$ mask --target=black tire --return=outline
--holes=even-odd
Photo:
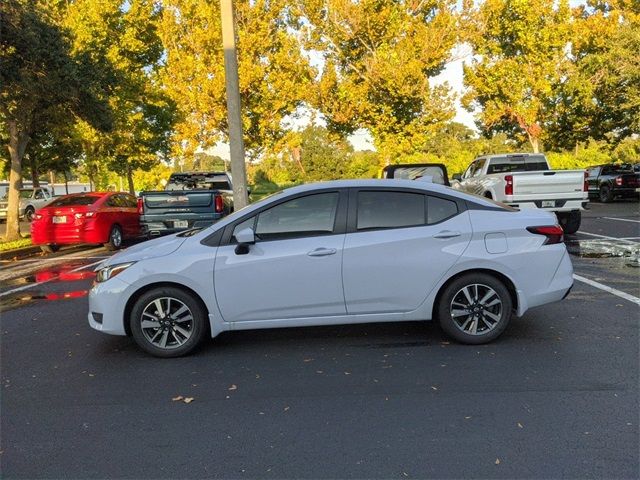
[[[484,197],[492,200],[493,198],[491,192],[485,192]]]
[[[122,230],[120,226],[116,224],[112,226],[109,235],[108,241],[104,245],[105,248],[110,251],[114,251],[119,249],[122,247],[123,239]]]
[[[40,245],[41,251],[45,253],[54,253],[58,251],[60,247],[58,245],[54,244],[48,244],[46,245]]]
[[[201,344],[208,333],[208,315],[200,300],[187,291],[173,287],[158,287],[143,294],[136,301],[131,311],[129,322],[132,335],[138,346],[148,353],[157,357],[168,358],[177,357],[189,354]],[[191,333],[188,337],[176,330],[177,327]],[[156,301],[160,303],[160,310],[168,309],[159,315]],[[182,305],[189,310],[179,315]],[[155,322],[149,315],[150,311],[159,320]],[[163,337],[165,337],[165,347],[161,346]],[[191,320],[179,320],[190,316]],[[154,327],[153,323],[158,323],[158,327]],[[144,328],[143,321],[148,322]],[[173,307],[171,303],[167,299],[172,299]],[[182,340],[182,345],[178,342]]]
[[[611,189],[608,185],[602,185],[600,189],[599,194],[599,198],[600,202],[604,203],[608,203],[612,201],[613,199],[613,195]]]
[[[576,233],[579,229],[581,224],[581,213],[578,209],[578,211],[564,212],[558,212],[556,215],[558,219],[560,226],[562,227],[565,234],[572,234]]]
[[[439,324],[446,334],[460,343],[469,344],[482,344],[490,342],[502,334],[511,319],[513,306],[510,293],[502,281],[491,275],[483,273],[470,273],[461,276],[449,284],[440,295],[437,307]],[[463,303],[467,301],[463,291],[467,287],[471,297],[470,308],[452,309],[453,300],[458,306],[458,300],[463,299]],[[497,296],[500,303],[492,306],[481,307],[478,301],[488,294],[490,289],[495,293],[485,300],[485,305],[492,303]],[[470,312],[456,316],[459,320],[453,317],[452,310]],[[476,326],[475,333],[472,334],[474,322]],[[478,290],[474,290],[474,285],[479,286]],[[489,314],[498,319],[490,318]]]
[[[31,207],[27,207],[25,211],[25,220],[29,222],[32,222],[35,214],[35,210]]]

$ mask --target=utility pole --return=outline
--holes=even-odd
[[[231,171],[232,175],[234,206],[236,210],[248,205],[248,195],[244,147],[242,130],[241,107],[239,88],[238,69],[233,0],[220,0],[221,12],[222,34],[224,54],[229,133]]]

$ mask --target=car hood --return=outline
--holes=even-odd
[[[177,236],[179,234],[175,234],[150,240],[144,242],[130,247],[110,257],[96,267],[96,270],[111,265],[139,261],[147,259],[161,257],[173,253],[185,242],[186,238]]]

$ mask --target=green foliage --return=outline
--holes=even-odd
[[[482,132],[505,132],[513,138],[524,136],[530,143],[534,151],[538,151],[546,134],[545,125],[553,116],[554,108],[552,102],[554,91],[563,79],[568,65],[565,50],[569,40],[570,24],[570,12],[567,0],[487,0],[478,6],[471,27],[470,38],[475,57],[464,69],[465,84],[470,88],[464,99],[465,106],[471,110],[480,106],[479,120]]]
[[[312,104],[325,116],[329,130],[345,136],[359,128],[367,128],[373,136],[378,151],[390,161],[396,157],[414,152],[418,144],[453,117],[453,103],[447,86],[432,86],[429,78],[436,75],[442,70],[457,39],[454,9],[455,1],[430,0],[417,2],[411,1],[366,0],[355,2],[349,0],[298,0],[297,6],[307,20],[302,29],[307,48],[321,54],[325,63]]]

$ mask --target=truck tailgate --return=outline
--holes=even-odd
[[[148,221],[163,221],[168,227],[173,226],[175,220],[205,220],[215,215],[215,205],[214,196],[216,192],[210,191],[164,191],[160,192],[144,192],[141,196],[143,203],[143,220]]]
[[[569,170],[565,171],[550,171],[516,172],[512,173],[513,179],[513,201],[540,200],[548,199],[563,200],[581,198],[585,197],[584,186],[584,171],[580,170]]]

